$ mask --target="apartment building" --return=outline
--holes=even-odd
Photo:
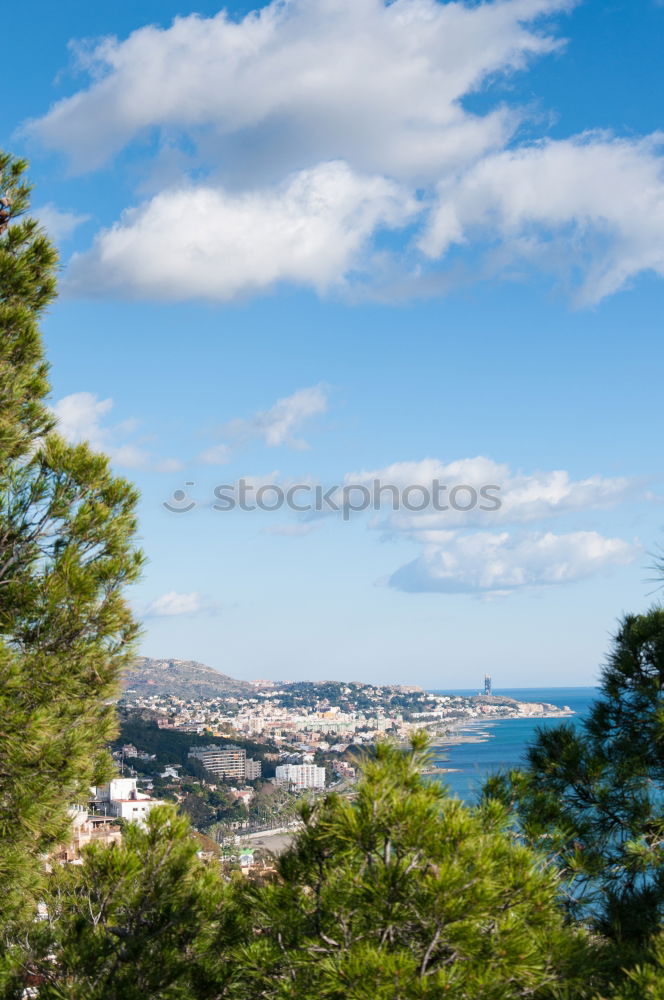
[[[309,788],[325,788],[325,768],[310,764],[286,764],[277,766],[275,773],[275,780],[277,784],[284,785],[294,790]]]
[[[246,757],[245,770],[245,780],[249,780],[249,781],[257,779],[261,777],[261,762]]]
[[[244,749],[231,744],[223,746],[212,745],[204,746],[195,746],[190,748],[188,756],[199,760],[208,772],[219,777],[252,780],[261,777],[261,763],[247,757]]]

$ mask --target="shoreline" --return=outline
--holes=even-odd
[[[434,750],[443,750],[460,745],[485,743],[496,736],[491,730],[495,725],[505,721],[516,721],[521,720],[530,722],[548,719],[569,719],[577,714],[573,710],[567,711],[561,711],[555,712],[549,712],[539,715],[524,715],[520,713],[515,713],[489,719],[474,719],[466,721],[461,721],[456,725],[445,735],[433,736],[431,745]]]

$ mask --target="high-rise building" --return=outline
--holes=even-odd
[[[484,695],[491,695],[492,691],[492,682],[491,675],[485,673],[484,680]]]
[[[213,745],[191,747],[188,756],[200,760],[204,768],[212,774],[219,777],[253,780],[261,776],[261,762],[246,757],[246,750],[232,744],[221,746]]]

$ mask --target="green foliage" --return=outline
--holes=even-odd
[[[37,323],[54,294],[57,254],[34,220],[17,217],[27,210],[29,189],[22,181],[25,163],[0,155],[0,193],[10,201],[10,222],[0,236],[0,719],[0,914],[0,938],[8,942],[13,919],[31,913],[39,893],[44,866],[42,856],[67,835],[67,805],[84,797],[89,783],[105,779],[110,765],[105,747],[115,730],[114,711],[107,701],[115,695],[118,676],[130,657],[137,628],[122,595],[122,587],[138,578],[142,556],[133,550],[136,492],[129,483],[112,475],[107,460],[84,445],[68,446],[53,430],[53,421],[45,400],[48,384]]]
[[[39,982],[39,998],[84,1000],[223,1000],[416,1000],[445,997],[461,1000],[580,1000],[593,997],[602,981],[591,965],[596,958],[584,934],[566,927],[556,904],[557,878],[505,830],[505,813],[495,802],[476,812],[448,798],[439,786],[420,778],[423,744],[419,740],[412,755],[384,744],[370,763],[353,802],[333,795],[303,808],[304,829],[278,864],[278,878],[266,883],[246,881],[238,872],[225,882],[217,864],[199,864],[185,822],[166,807],[152,810],[146,831],[130,825],[122,846],[88,849],[83,866],[53,871],[46,901],[47,919],[33,927],[21,975],[8,996],[18,997],[25,982]]]
[[[225,889],[217,873],[196,860],[197,843],[191,838],[187,822],[170,807],[162,806],[151,810],[145,829],[128,823],[122,845],[88,848],[84,867],[66,866],[53,872],[47,897],[46,919],[32,931],[30,952],[24,961],[23,979],[39,982],[39,1000],[87,1000],[92,997],[107,1000],[145,1000],[153,998],[186,996],[202,960],[199,949],[206,939],[204,931],[214,925]],[[16,996],[20,996],[20,983],[14,986]]]
[[[47,371],[38,324],[42,314],[55,295],[55,273],[57,262],[57,252],[34,219],[22,218],[28,207],[30,190],[23,177],[27,163],[0,152],[0,197],[8,200],[7,217],[0,228],[0,462],[4,463],[24,456],[30,452],[34,442],[52,428],[53,420],[43,400],[48,390]]]
[[[216,817],[215,810],[208,805],[202,795],[191,793],[187,793],[183,796],[180,806],[183,813],[188,816],[193,826],[200,830],[204,829],[212,824]]]
[[[246,922],[245,939],[234,997],[323,998],[327,1000],[439,997],[506,1000],[519,997],[584,997],[589,986],[584,936],[565,927],[556,903],[557,879],[553,871],[543,869],[531,851],[515,843],[506,828],[506,812],[494,802],[476,812],[447,797],[438,784],[420,778],[425,744],[418,739],[411,755],[385,743],[379,746],[374,760],[365,762],[365,774],[353,801],[333,795],[303,808],[304,831],[279,863],[280,880],[263,887],[241,886],[237,893]]]
[[[664,916],[664,610],[655,607],[644,615],[625,617],[614,640],[613,648],[602,676],[602,697],[596,702],[587,720],[577,728],[569,724],[541,731],[528,753],[528,768],[489,780],[485,794],[499,797],[516,809],[525,839],[530,844],[546,850],[568,883],[566,902],[572,916],[593,924],[603,933],[624,944],[640,946],[660,930]]]
[[[614,973],[607,977],[610,982],[606,989],[601,991],[593,1000],[664,1000],[664,936],[660,934],[652,939],[648,947],[639,953],[635,953],[630,967],[621,969],[617,975]]]

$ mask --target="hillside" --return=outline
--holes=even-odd
[[[185,698],[211,698],[232,695],[246,695],[253,690],[248,682],[237,680],[219,672],[208,666],[197,661],[170,659],[157,659],[146,657],[138,657],[134,666],[123,678],[123,688],[144,696],[169,694]]]

